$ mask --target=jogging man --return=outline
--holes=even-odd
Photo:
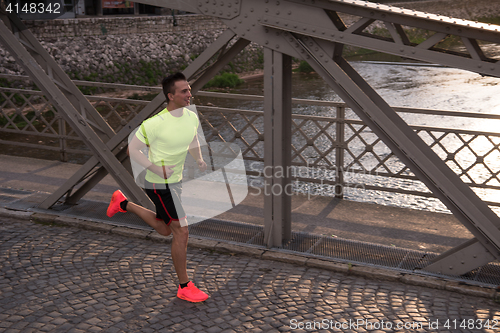
[[[180,202],[182,186],[182,173],[187,152],[193,156],[202,172],[206,170],[207,166],[203,159],[197,134],[199,121],[195,113],[184,107],[190,106],[191,88],[183,73],[176,73],[164,79],[162,83],[164,93],[167,100],[167,108],[143,122],[129,143],[129,154],[132,159],[146,169],[145,185],[145,191],[155,205],[156,213],[143,207],[128,201],[121,191],[115,191],[112,197],[106,214],[110,217],[119,212],[133,212],[162,235],[167,236],[172,234],[171,254],[175,270],[179,280],[179,285],[177,297],[192,302],[200,302],[207,299],[208,295],[196,287],[189,279],[187,272],[187,261],[188,225],[185,213]],[[147,157],[143,152],[146,146],[149,150]]]

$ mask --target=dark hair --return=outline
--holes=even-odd
[[[176,94],[175,93],[175,83],[178,81],[187,81],[187,80],[184,74],[180,72],[177,72],[177,73],[170,75],[169,76],[164,78],[162,81],[163,92],[168,102],[170,101],[168,97],[168,93]]]

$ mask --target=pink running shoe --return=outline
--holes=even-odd
[[[193,282],[190,281],[187,286],[188,287],[183,288],[179,287],[177,295],[178,298],[192,302],[201,302],[206,300],[209,296],[204,292],[200,290],[195,286]]]
[[[110,217],[114,216],[117,212],[126,212],[125,210],[121,209],[120,204],[122,201],[127,200],[127,199],[124,195],[120,190],[116,190],[113,194],[109,205],[107,209],[107,216]]]

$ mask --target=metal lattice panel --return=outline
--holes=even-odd
[[[247,159],[263,160],[263,121],[262,112],[254,112],[250,111],[241,113],[241,110],[227,109],[222,112],[217,108],[203,106],[196,108],[199,112],[201,123],[206,134],[206,142],[217,141],[237,143],[242,149],[243,156]]]
[[[126,100],[122,99],[93,97],[89,96],[89,100],[93,106],[113,129],[117,132],[121,130],[134,118],[141,112],[148,103],[147,101]]]
[[[334,166],[334,151],[337,147],[337,141],[331,136],[335,135],[334,124],[330,119],[306,119],[301,117],[292,120],[292,162],[307,165],[312,165],[317,166],[321,165],[330,167]]]

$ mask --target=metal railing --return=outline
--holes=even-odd
[[[317,116],[292,114],[292,168],[290,172],[298,190],[304,182],[316,186],[316,193],[327,193],[320,189],[327,186],[328,194],[342,197],[346,189],[355,188],[428,197],[434,197],[418,180],[414,175],[364,123],[355,117],[345,104],[325,101],[293,99],[293,103],[327,109],[335,116]],[[76,134],[57,114],[41,92],[34,90],[7,88],[0,88],[0,144],[13,145],[32,149],[58,152],[62,161],[66,161],[69,154],[92,155]],[[455,128],[415,125],[411,128],[470,186],[490,205],[500,207],[500,195],[492,194],[500,190],[500,133]],[[207,142],[216,141],[237,143],[241,148],[243,156],[248,165],[247,174],[256,179],[263,175],[264,147],[264,134],[263,111],[196,105]],[[89,100],[114,130],[118,131],[130,121],[149,101],[97,96],[87,96]],[[500,115],[450,111],[403,108],[394,108],[398,113],[442,117],[461,117],[467,121],[481,119],[489,121],[500,120]],[[130,89],[147,92],[161,92],[160,88],[76,81],[76,85],[118,89]],[[198,92],[198,96],[260,102],[264,100],[262,96],[204,92]],[[1,74],[0,78],[10,78]]]
[[[292,118],[292,177],[295,181],[306,182],[331,186],[330,194],[342,197],[346,188],[357,188],[430,197],[434,197],[414,175],[362,121],[346,117],[346,104],[340,103],[311,101],[294,99],[294,103],[335,107],[336,117],[325,117],[294,114]],[[411,126],[450,167],[470,186],[478,191],[489,205],[500,206],[499,202],[488,200],[489,195],[485,191],[500,191],[500,133],[426,126]],[[238,143],[242,148],[245,160],[263,162],[263,112],[202,106],[198,106],[201,120],[206,126],[205,133],[207,141],[221,141]],[[396,108],[399,113],[407,113],[476,119],[500,120],[500,115],[492,115],[449,111]],[[250,169],[249,175],[263,175],[259,165]],[[223,96],[220,94],[202,93],[207,96]],[[387,177],[394,181],[386,182]]]

